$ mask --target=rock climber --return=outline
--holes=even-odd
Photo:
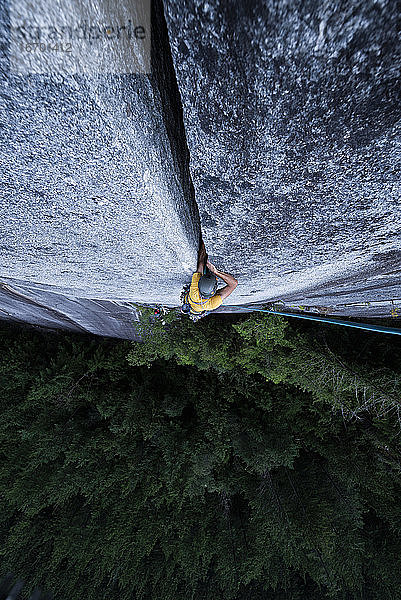
[[[234,291],[238,284],[237,279],[231,275],[218,270],[208,259],[203,239],[201,239],[198,255],[197,271],[193,275],[189,290],[185,295],[184,304],[188,309],[182,311],[200,315],[218,308],[227,297]],[[219,290],[218,288],[217,277],[221,279],[227,284]]]

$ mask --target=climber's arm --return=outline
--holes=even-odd
[[[225,273],[217,269],[213,264],[208,261],[207,264],[208,268],[218,277],[222,279],[227,285],[220,289],[215,293],[221,296],[223,301],[226,298],[234,291],[238,284],[238,280],[233,276],[231,274]]]
[[[204,239],[201,239],[200,248],[199,247],[197,271],[195,271],[203,274],[205,262],[207,257],[205,246],[203,240]]]

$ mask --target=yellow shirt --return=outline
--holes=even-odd
[[[202,299],[200,295],[198,284],[202,274],[198,272],[195,272],[192,277],[192,279],[189,292],[189,296],[188,300],[191,306],[193,311],[200,312],[205,311],[203,310],[209,311],[213,310],[217,308],[222,304],[222,300],[221,296],[217,293],[209,299]]]

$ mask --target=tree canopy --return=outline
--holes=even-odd
[[[175,598],[237,600],[391,599],[398,596],[401,582],[400,426],[399,421],[401,364],[400,341],[374,334],[306,324],[294,325],[278,316],[210,317],[195,324],[170,313],[163,321],[143,319],[142,342],[126,342],[2,327],[0,341],[0,562],[3,572],[12,572],[25,580],[26,595],[37,585],[52,591],[55,599],[168,600]]]

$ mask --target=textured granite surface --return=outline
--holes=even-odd
[[[240,285],[229,303],[243,303],[274,299],[334,303],[401,297],[400,271],[401,253],[400,184],[401,107],[399,21],[396,3],[391,0],[333,2],[295,1],[206,2],[199,0],[163,1],[176,74],[182,100],[191,171],[206,245],[213,261],[239,277]]]
[[[152,71],[150,75],[13,75],[7,60],[7,10],[0,11],[0,150],[1,172],[0,233],[0,318],[132,338],[132,302],[178,304],[179,291],[195,267],[200,227],[211,259],[220,267],[235,274],[241,283],[228,302],[235,305],[283,299],[287,306],[319,306],[338,314],[389,316],[394,300],[401,299],[400,139],[400,52],[397,4],[391,0],[334,2],[260,0],[216,2],[195,0],[155,0],[152,12]]]
[[[0,101],[1,121],[0,152],[1,172],[0,235],[0,280],[5,277],[51,285],[69,295],[94,298],[122,298],[133,301],[154,301],[175,302],[184,282],[195,267],[199,235],[199,220],[191,189],[181,117],[177,108],[179,104],[162,10],[155,2],[153,18],[152,75],[59,75],[15,75],[10,71],[7,56],[2,56],[0,77],[1,91]],[[60,5],[68,12],[68,1]],[[55,14],[55,23],[61,15]]]
[[[0,281],[0,320],[17,323],[27,323],[33,326],[55,330],[64,330],[79,333],[89,333],[109,337],[127,339],[139,339],[137,326],[138,314],[135,306],[128,302],[120,301],[96,300],[74,296],[71,292],[67,295],[56,292],[49,287],[28,282],[14,280]]]

